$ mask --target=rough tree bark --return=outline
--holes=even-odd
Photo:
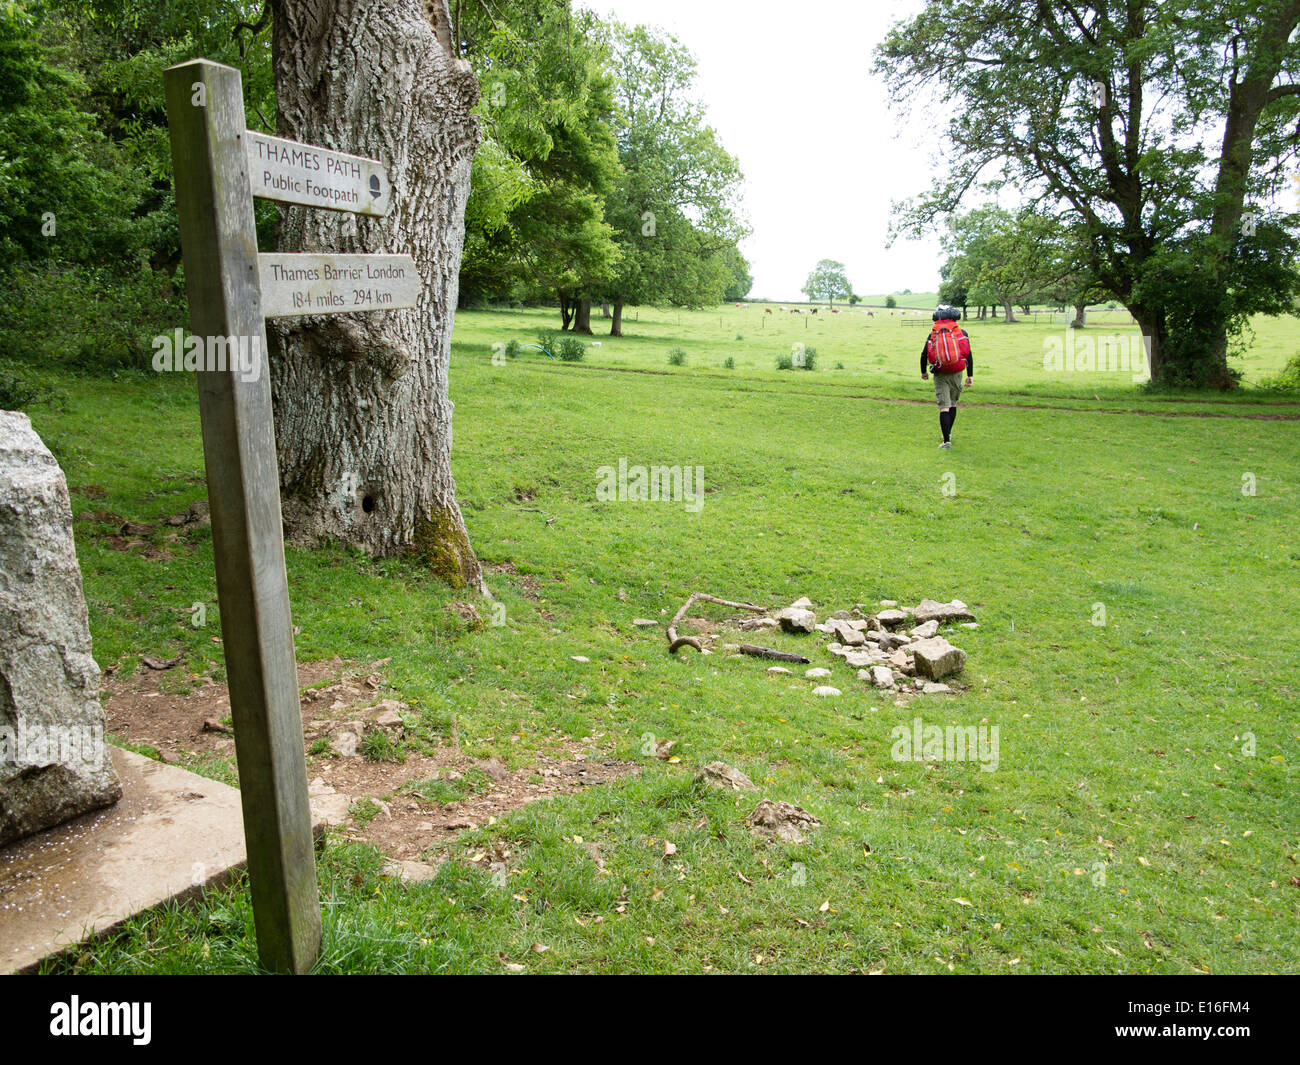
[[[1167,326],[1163,309],[1136,303],[1128,308],[1139,326],[1146,349],[1150,377],[1154,381],[1160,380],[1165,370],[1164,355],[1163,349]]]
[[[1300,94],[1300,87],[1293,83],[1273,86],[1283,68],[1287,44],[1300,20],[1300,2],[1289,0],[1273,9],[1261,24],[1259,36],[1246,51],[1245,69],[1239,72],[1234,41],[1233,67],[1219,169],[1215,186],[1214,211],[1211,222],[1213,265],[1220,275],[1226,273],[1243,217],[1248,181],[1255,152],[1255,135],[1261,118],[1269,105]],[[1228,365],[1229,332],[1226,317],[1217,323],[1211,342],[1216,374],[1209,381],[1210,386],[1224,391],[1236,386]]]
[[[423,280],[419,307],[395,312],[279,319],[267,323],[285,529],[294,542],[312,543],[335,538],[379,556],[416,552],[446,581],[483,591],[482,577],[455,497],[450,462],[453,405],[448,396],[449,346],[464,236],[463,220],[479,126],[471,110],[478,98],[478,84],[466,61],[453,57],[446,1],[273,0],[273,59],[279,109],[278,133],[287,138],[380,159],[393,182],[392,210],[384,219],[294,206],[281,210],[279,250],[411,254]]]
[[[593,331],[590,322],[591,300],[587,298],[580,298],[576,303],[572,328],[572,332],[592,335]]]
[[[622,337],[622,320],[624,305],[623,300],[615,300],[613,304],[612,318],[612,322],[610,330],[610,336],[617,337]]]

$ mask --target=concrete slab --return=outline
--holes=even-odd
[[[93,935],[109,931],[130,916],[170,900],[182,900],[224,882],[243,866],[246,860],[239,792],[235,788],[115,747],[112,758],[124,791],[120,802],[0,848],[0,975],[32,969],[43,959]]]

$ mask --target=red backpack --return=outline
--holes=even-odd
[[[927,359],[933,372],[956,373],[967,368],[967,357],[971,351],[969,339],[956,321],[944,319],[935,323],[927,344]]]

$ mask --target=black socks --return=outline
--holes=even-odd
[[[955,420],[956,408],[952,408],[940,411],[940,423],[944,441],[949,442],[952,427]]]

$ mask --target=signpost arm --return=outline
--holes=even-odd
[[[321,925],[295,661],[285,567],[275,445],[253,207],[247,170],[244,108],[239,70],[197,59],[168,69],[164,75],[176,197],[192,331],[200,338],[221,338],[229,355],[241,341],[252,354],[251,368],[203,369],[197,374],[223,641],[236,744],[249,872],[260,960],[265,969],[296,974],[310,969],[320,950]]]

